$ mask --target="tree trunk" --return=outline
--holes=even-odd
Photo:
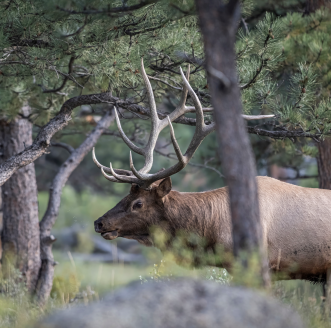
[[[318,169],[319,179],[319,188],[324,189],[331,189],[331,138],[327,138],[319,143],[317,144],[319,152],[317,158]]]
[[[38,210],[37,187],[35,173],[34,162],[14,172],[10,179],[2,187],[3,213],[3,228],[1,236],[3,252],[2,257],[2,268],[4,275],[9,274],[11,265],[20,270],[27,287],[31,292],[35,288],[41,263],[40,256],[39,222],[38,215]],[[28,120],[17,117],[9,123],[1,122],[2,135],[3,155],[5,160],[22,151],[32,143],[32,125]],[[29,108],[25,105],[21,111],[25,115],[29,114]]]
[[[331,138],[326,138],[326,139],[317,144],[318,150],[319,152],[317,158],[318,169],[319,181],[319,188],[324,189],[331,189]],[[313,13],[317,10],[323,7],[331,8],[331,4],[330,0],[306,0],[306,5],[305,14]]]
[[[266,247],[263,243],[261,221],[260,223],[256,178],[256,169],[250,142],[246,131],[246,127],[242,115],[242,109],[241,96],[238,84],[234,47],[240,12],[239,1],[231,0],[226,4],[219,0],[196,0],[197,7],[201,30],[203,35],[206,60],[206,65],[214,110],[219,148],[219,152],[222,157],[222,164],[229,190],[232,219],[233,249],[236,256],[243,252],[249,253],[258,251],[261,258],[262,278],[266,286],[270,284],[266,251]]]
[[[2,255],[2,244],[1,237],[3,226],[3,210],[2,193],[2,187],[0,187],[0,260],[1,262]],[[1,269],[1,263],[0,264],[0,271]]]
[[[309,14],[313,13],[320,8],[325,7],[330,8],[331,5],[330,0],[306,0],[305,12],[304,13],[305,15],[309,15]]]

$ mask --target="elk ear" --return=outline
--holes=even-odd
[[[159,198],[163,198],[164,197],[170,192],[172,188],[172,184],[171,179],[170,177],[167,177],[160,183],[156,190],[156,193]]]
[[[138,184],[133,183],[131,186],[130,194],[134,194],[138,192],[140,187],[139,186]]]

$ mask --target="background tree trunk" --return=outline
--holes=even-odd
[[[2,254],[2,246],[1,235],[3,227],[3,210],[2,193],[2,187],[0,187],[0,260],[1,262]],[[1,263],[0,265],[0,271],[1,269]]]
[[[232,219],[233,243],[233,249],[236,256],[243,252],[254,252],[259,251],[262,265],[262,277],[266,286],[270,284],[266,251],[266,247],[263,243],[262,230],[259,213],[256,178],[256,169],[250,142],[246,131],[246,127],[242,115],[242,109],[241,96],[238,84],[236,65],[236,56],[234,47],[236,34],[240,17],[240,10],[239,1],[231,0],[226,4],[219,0],[196,0],[199,19],[204,41],[207,68],[216,124],[216,129],[219,145],[219,151],[222,157],[222,165],[229,190]]]
[[[319,182],[319,188],[324,189],[331,189],[331,138],[327,138],[321,142],[317,145],[319,152],[317,159],[318,168]],[[331,0],[306,0],[305,14],[310,14],[323,7],[331,7]]]
[[[304,14],[307,15],[314,12],[320,8],[325,7],[326,7],[330,8],[331,4],[331,1],[329,0],[307,0],[306,3],[305,10]]]
[[[331,138],[326,138],[325,140],[320,142],[317,146],[318,146],[319,153],[317,157],[318,170],[319,178],[319,188],[324,189],[331,189]]]
[[[37,187],[35,173],[34,162],[14,172],[13,176],[2,187],[3,213],[3,228],[1,236],[3,252],[2,257],[2,269],[5,275],[9,272],[11,263],[16,268],[20,270],[28,288],[31,292],[35,288],[41,263],[40,256],[39,222],[38,215],[38,210]],[[17,117],[9,123],[2,122],[2,134],[3,156],[4,160],[22,151],[32,143],[32,125],[28,120]],[[22,109],[22,114],[28,115],[30,110],[26,105]]]

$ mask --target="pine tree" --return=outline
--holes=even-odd
[[[327,1],[307,1],[303,3],[299,1],[283,1],[274,6],[273,11],[277,15],[282,27],[283,40],[280,44],[283,50],[282,59],[278,68],[273,72],[274,78],[278,83],[281,97],[275,104],[280,107],[273,110],[279,111],[278,122],[280,128],[295,129],[308,133],[308,138],[294,138],[271,143],[263,158],[270,163],[277,163],[282,166],[293,168],[297,171],[296,178],[301,178],[300,168],[304,167],[304,156],[317,157],[320,188],[330,188],[330,168],[328,164],[330,127],[330,103],[329,98],[330,86],[329,61],[326,47],[329,42],[330,26],[330,7]],[[291,12],[285,13],[278,10],[283,7],[289,6]],[[259,12],[267,4],[259,2]],[[292,98],[294,106],[288,106],[290,97]]]

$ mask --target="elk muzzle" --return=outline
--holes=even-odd
[[[105,218],[101,217],[95,221],[94,224],[95,230],[98,234],[99,232],[103,238],[108,240],[112,240],[118,237],[118,231],[115,229],[109,229],[105,223],[104,225],[104,219]]]

